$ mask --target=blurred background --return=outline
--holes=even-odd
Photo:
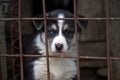
[[[120,80],[120,75],[119,77],[120,71],[120,61],[119,63],[120,57],[120,0],[79,0],[75,3],[74,4],[74,0],[67,0],[65,1],[69,1],[69,3],[68,7],[62,7],[64,9],[66,9],[72,12],[74,12],[74,6],[76,6],[76,10],[78,15],[82,15],[86,17],[89,21],[88,26],[82,33],[78,49],[80,54],[80,80]],[[43,9],[45,9],[47,13],[48,12],[51,11],[55,9],[59,9],[61,8],[61,3],[59,1],[57,6],[53,0],[46,0],[45,6],[46,8],[42,7],[44,6],[42,0],[20,0],[22,1],[16,0],[0,0],[0,80],[20,80],[19,76],[21,75],[21,71],[20,64],[21,66],[20,57],[21,53],[25,46],[29,41],[32,34],[33,35],[34,34],[36,30],[33,26],[32,21],[33,17],[39,14],[43,13]]]

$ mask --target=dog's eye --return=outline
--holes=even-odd
[[[63,33],[67,38],[72,38],[74,31],[72,30],[64,30]]]
[[[52,35],[54,34],[54,31],[49,31],[49,34]]]
[[[64,30],[63,33],[74,33],[74,31],[72,30]]]
[[[57,32],[52,30],[50,32],[49,30],[49,35],[52,36]]]

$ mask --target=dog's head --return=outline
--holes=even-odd
[[[64,52],[64,53],[69,51],[75,44],[76,43],[75,40],[76,42],[75,35],[75,22],[74,20],[62,19],[65,18],[73,18],[74,16],[73,14],[67,11],[63,10],[57,10],[53,11],[49,13],[46,14],[46,17],[49,18],[59,18],[56,20],[57,19],[53,20],[47,20],[47,27],[46,25],[47,29],[48,43],[48,50],[49,48],[51,52],[53,53],[60,52],[58,53]],[[44,34],[45,36],[44,32],[45,34],[44,29],[44,25],[43,21],[36,20],[34,21],[33,22],[38,32]],[[78,21],[77,22],[77,27],[76,25],[77,29],[78,35],[80,34],[81,30],[85,28],[86,26],[87,28],[88,21],[86,20],[80,20]],[[45,43],[45,39],[43,41],[43,43]],[[82,16],[77,16],[80,17],[84,17]],[[43,38],[45,38],[45,37],[46,36],[42,37]]]

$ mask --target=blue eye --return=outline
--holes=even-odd
[[[52,31],[50,31],[49,34],[52,35],[55,33]]]
[[[57,32],[53,30],[50,30],[48,33],[49,36],[54,36]]]

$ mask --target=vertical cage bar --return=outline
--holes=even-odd
[[[42,0],[43,8],[43,13],[44,23],[45,35],[46,48],[46,62],[47,66],[46,64],[47,68],[47,80],[50,80],[50,75],[49,62],[49,56],[48,47],[48,43],[47,30],[47,24],[46,13],[46,9],[45,2],[47,1],[43,0]]]
[[[21,23],[21,0],[19,0],[18,4],[19,2],[18,7],[18,23],[19,37],[19,45],[20,53],[19,51],[20,55],[20,68],[21,80],[24,80],[24,76],[22,75],[24,75],[23,72],[23,58],[22,45],[22,36]]]
[[[80,80],[80,63],[79,59],[80,61],[79,57],[78,44],[78,36],[77,32],[78,34],[77,29],[77,5],[76,7],[77,0],[73,0],[74,12],[74,17],[75,29],[76,41],[77,50],[76,48],[77,52],[76,54],[77,54],[76,58],[77,60],[77,80]]]
[[[10,28],[10,32],[11,38],[10,36],[11,44],[10,49],[11,47],[10,51],[11,49],[11,54],[15,53],[14,52],[14,50],[12,46],[13,46],[12,43],[12,42],[14,39],[13,40],[14,35],[12,34],[14,34],[13,29],[12,20],[10,24],[11,25]],[[12,72],[13,76],[13,80],[15,80],[15,59],[12,59],[12,68],[13,74]],[[10,0],[10,18],[13,17],[12,7],[13,5],[13,0]]]
[[[105,0],[105,4],[106,16],[107,20],[106,18],[106,41],[107,55],[107,68],[108,66],[107,72],[108,76],[108,80],[110,80],[110,25],[109,20],[110,22],[110,16],[109,12],[110,8],[109,10],[110,6],[109,3],[110,5],[110,1],[109,0]]]

